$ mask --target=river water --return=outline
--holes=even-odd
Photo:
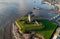
[[[0,0],[0,30],[2,28],[3,30],[3,26],[4,27],[8,24],[11,24],[9,22],[13,20],[15,21],[15,17],[16,18],[20,16],[22,16],[31,11],[33,11],[34,6],[35,7],[39,7],[47,9],[45,8],[49,9],[52,8],[52,7],[46,4],[41,4],[41,1],[43,0]],[[54,14],[48,11],[44,10],[39,10],[37,11],[36,9],[35,14],[37,14],[46,18],[50,18],[56,15],[57,14]],[[8,25],[8,26],[9,26],[10,25]]]
[[[41,1],[43,0],[37,0],[39,1],[35,0],[0,0],[0,26],[6,24],[4,23],[8,23],[6,22],[11,19],[9,18],[15,15],[18,16],[16,14],[20,15],[21,16],[29,12],[29,11],[33,11],[33,8],[36,7],[47,8],[48,9],[52,8],[52,7],[46,4],[41,4]],[[56,15],[52,13],[51,15],[51,12],[45,10],[41,10],[40,9],[39,14],[47,17],[50,16],[48,17],[52,16]],[[37,10],[37,12],[36,15],[38,12]]]

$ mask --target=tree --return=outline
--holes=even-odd
[[[60,22],[60,19],[58,19],[58,22]]]

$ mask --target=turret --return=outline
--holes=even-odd
[[[31,21],[31,17],[29,13],[28,15],[28,21],[30,24]]]

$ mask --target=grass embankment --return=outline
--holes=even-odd
[[[41,24],[37,25],[33,24],[26,24],[22,23],[25,21],[21,21],[17,20],[17,22],[20,26],[22,31],[24,32],[25,31],[30,31],[36,29],[42,29],[43,25]]]
[[[43,20],[45,19],[39,21],[43,23],[44,26],[45,24],[45,29],[38,31],[34,31],[37,32],[39,34],[43,35],[45,39],[50,39],[51,36],[57,26],[56,25],[54,22],[47,20]]]
[[[35,32],[43,36],[44,36],[45,39],[50,39],[50,38],[56,27],[57,27],[55,23],[51,21],[42,19],[37,20],[39,21],[46,27],[42,30],[34,31]],[[32,24],[23,24],[23,21],[21,21],[17,20],[17,22],[20,26],[22,28],[22,32],[23,31],[27,29],[40,28],[41,26],[42,25],[36,26]],[[26,19],[25,17],[24,19]]]

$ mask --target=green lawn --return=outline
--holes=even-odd
[[[54,22],[47,20],[43,20],[45,19],[39,21],[43,23],[44,26],[45,24],[45,29],[44,30],[36,31],[34,32],[38,32],[37,33],[42,35],[46,38],[44,39],[49,39],[57,26],[56,25]]]
[[[35,32],[43,36],[44,36],[45,39],[49,39],[57,26],[56,25],[54,22],[48,20],[42,19],[38,19],[40,20],[36,20],[42,23],[45,27],[43,30],[33,31]],[[32,24],[26,24],[26,25],[22,23],[24,22],[17,20],[18,25],[19,24],[23,31],[27,29],[39,28],[43,26],[42,25],[36,26]]]
[[[41,24],[37,25],[33,24],[23,24],[23,21],[21,21],[17,20],[17,22],[20,26],[23,32],[24,31],[36,29],[39,29],[43,27],[43,25]]]

